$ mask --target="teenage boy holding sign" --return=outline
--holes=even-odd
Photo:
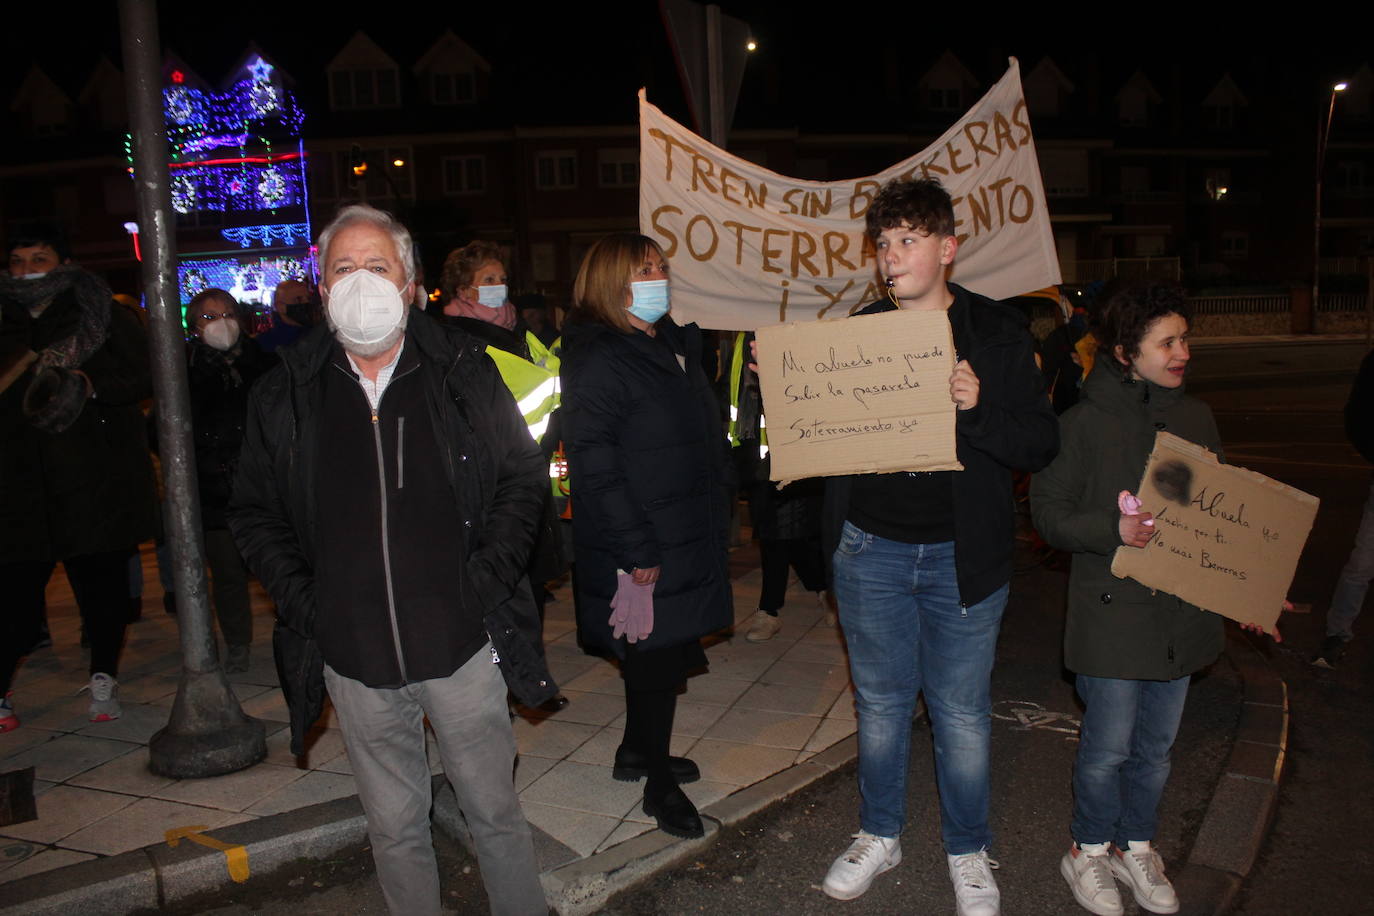
[[[860,830],[829,870],[822,889],[833,898],[851,899],[864,893],[877,875],[900,864],[912,719],[918,693],[924,693],[932,724],[944,849],[961,916],[996,916],[1000,897],[991,873],[989,815],[990,672],[1013,565],[1013,469],[1038,470],[1051,462],[1058,448],[1058,427],[1033,357],[1034,345],[1020,312],[946,281],[958,248],[951,197],[936,180],[896,180],[885,185],[865,215],[889,297],[860,309],[859,316],[900,309],[945,312],[958,356],[948,387],[956,410],[957,457],[965,470],[840,476],[827,478],[823,535],[826,556],[833,556],[833,580],[855,688],[859,744]]]

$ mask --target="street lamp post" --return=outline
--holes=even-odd
[[[1322,180],[1325,153],[1334,111],[1334,105],[1337,94],[1344,91],[1348,84],[1343,81],[1334,84],[1330,91],[1328,109],[1324,122],[1319,122],[1317,154],[1316,159],[1314,219],[1314,255],[1311,308],[1314,316],[1319,309],[1320,263],[1320,245]]]

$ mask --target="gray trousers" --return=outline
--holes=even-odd
[[[441,913],[439,878],[430,829],[431,777],[425,754],[424,717],[429,717],[445,769],[472,835],[492,913],[502,916],[547,916],[548,907],[540,881],[530,832],[513,785],[515,742],[506,704],[506,686],[486,647],[449,677],[418,682],[394,689],[370,688],[325,666],[326,686],[338,716],[365,814],[378,878],[390,912],[396,916],[426,916]]]

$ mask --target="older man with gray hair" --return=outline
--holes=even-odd
[[[281,684],[290,710],[293,753],[302,754],[307,732],[320,714],[326,687],[340,723],[365,813],[379,881],[392,914],[438,914],[439,882],[429,827],[430,789],[423,720],[429,718],[444,766],[470,827],[493,914],[547,914],[530,833],[511,781],[516,747],[506,707],[506,688],[534,706],[557,691],[535,648],[523,640],[520,621],[536,613],[524,573],[547,482],[543,458],[480,341],[412,312],[414,263],[410,235],[391,215],[360,204],[343,209],[320,235],[318,249],[327,322],[281,353],[283,363],[255,386],[228,519],[243,556],[278,604],[274,646]]]

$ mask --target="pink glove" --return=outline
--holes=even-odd
[[[648,637],[653,630],[653,592],[656,584],[638,585],[634,583],[632,575],[627,573],[618,573],[618,589],[610,604],[612,612],[608,622],[613,628],[613,636],[618,639],[623,635],[631,644]]]
[[[1122,490],[1118,496],[1118,503],[1119,509],[1122,515],[1133,516],[1138,514],[1142,503],[1140,499],[1127,490]],[[1153,526],[1153,519],[1149,519],[1142,523],[1146,526]]]

